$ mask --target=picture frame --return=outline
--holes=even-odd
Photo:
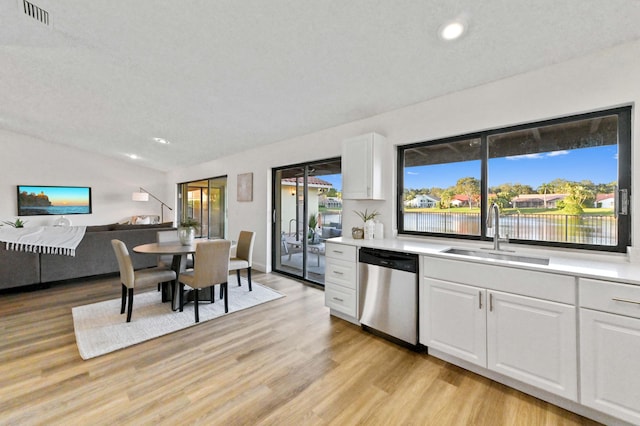
[[[237,174],[237,201],[244,202],[249,202],[253,201],[253,173],[246,173],[242,174]]]
[[[92,214],[92,196],[91,187],[69,186],[17,185],[17,216],[63,215],[88,214]]]

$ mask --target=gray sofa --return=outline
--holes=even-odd
[[[156,256],[133,253],[132,248],[137,245],[155,242],[157,231],[161,230],[174,229],[171,223],[153,225],[119,225],[89,226],[82,240],[78,246],[74,257],[69,256],[18,252],[4,249],[4,244],[0,244],[0,289],[5,289],[99,275],[114,273],[118,272],[118,264],[110,240],[115,239],[122,240],[129,249],[135,269],[156,266],[157,260]]]

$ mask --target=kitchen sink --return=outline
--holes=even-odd
[[[472,257],[490,259],[509,261],[513,262],[528,263],[542,265],[549,265],[549,258],[542,258],[506,253],[491,251],[470,250],[468,249],[452,248],[442,252],[444,253],[453,254]]]

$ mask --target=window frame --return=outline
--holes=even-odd
[[[630,201],[628,202],[626,215],[619,214],[619,199],[618,194],[620,189],[626,189],[629,201],[632,194],[631,158],[632,135],[631,129],[632,121],[632,105],[595,111],[558,118],[539,121],[469,133],[450,137],[398,146],[397,159],[396,213],[398,234],[401,235],[483,241],[492,241],[492,237],[487,236],[486,220],[488,211],[488,171],[489,154],[488,141],[489,137],[499,134],[542,127],[607,116],[616,115],[618,120],[618,161],[616,203],[614,210],[618,219],[617,234],[617,245],[613,246],[532,240],[510,239],[510,243],[527,245],[608,252],[619,252],[624,253],[631,244],[631,230],[632,214]],[[480,235],[474,235],[413,231],[404,230],[404,170],[405,151],[421,147],[439,144],[446,144],[477,137],[481,142],[481,168],[480,172],[481,192],[480,217]]]

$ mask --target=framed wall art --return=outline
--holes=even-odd
[[[252,201],[253,197],[253,173],[246,173],[242,174],[237,174],[237,201]]]

